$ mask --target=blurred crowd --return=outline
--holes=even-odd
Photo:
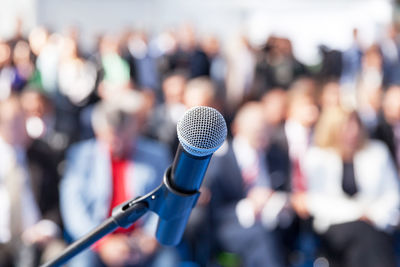
[[[52,32],[44,27],[36,27],[25,35],[19,23],[13,37],[0,43],[0,266],[36,266],[56,256],[70,243],[84,235],[111,215],[113,208],[128,200],[145,194],[160,184],[165,170],[171,163],[178,145],[176,124],[187,109],[198,105],[214,107],[224,115],[229,131],[227,140],[213,156],[201,190],[202,194],[191,216],[182,242],[176,247],[161,247],[153,235],[156,222],[153,214],[146,215],[128,229],[118,229],[69,262],[70,267],[209,266],[235,267],[324,266],[376,267],[397,266],[398,252],[400,146],[400,29],[394,25],[387,26],[384,38],[369,46],[361,43],[357,29],[353,30],[353,44],[342,52],[325,45],[320,46],[321,63],[316,66],[306,66],[295,57],[290,39],[272,34],[261,48],[253,46],[244,35],[225,42],[212,34],[198,35],[193,26],[186,24],[152,35],[139,29],[99,36],[94,51],[85,51],[81,48],[79,30],[72,27],[63,32]]]

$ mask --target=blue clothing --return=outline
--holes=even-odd
[[[67,154],[67,164],[65,174],[60,185],[60,193],[61,211],[66,231],[74,241],[79,238],[100,224],[108,217],[112,192],[112,178],[110,154],[98,141],[92,139],[77,144],[71,147]],[[138,139],[131,160],[132,164],[128,167],[125,184],[127,187],[128,194],[134,197],[146,194],[160,185],[165,171],[170,163],[170,157],[167,148],[156,142],[144,139]],[[85,251],[86,257],[81,256],[81,265],[77,264],[72,266],[89,266],[87,260],[93,266],[93,261],[88,259],[93,257],[90,253]],[[154,221],[149,218],[144,226],[148,230],[148,226]],[[83,263],[85,257],[86,263]]]

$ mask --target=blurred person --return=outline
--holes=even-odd
[[[29,45],[26,41],[19,41],[15,44],[13,49],[6,43],[0,42],[0,98],[5,99],[14,91],[19,93],[28,82],[32,76],[34,72],[35,68],[33,63],[31,60],[31,51]]]
[[[186,109],[183,103],[183,99],[186,86],[186,79],[184,75],[179,73],[173,73],[164,79],[162,87],[164,101],[158,106],[157,105],[150,116],[147,127],[147,133],[152,137],[168,145],[172,154],[176,151],[178,144],[176,128],[177,123],[184,113]]]
[[[41,81],[41,85],[46,93],[47,94],[52,97],[54,96],[58,87],[58,70],[62,49],[63,38],[60,34],[52,33],[48,38],[42,49],[41,49],[36,61],[36,65],[37,69],[40,73]]]
[[[18,42],[22,41],[26,42],[27,41],[25,35],[23,31],[23,20],[21,17],[17,17],[15,20],[15,27],[13,36],[8,40],[8,43],[13,50],[14,48]]]
[[[205,76],[210,77],[211,59],[206,53],[204,45],[199,44],[201,45],[197,45],[191,56],[190,61],[190,78],[195,78]]]
[[[65,228],[73,240],[78,239],[104,221],[111,213],[113,208],[125,201],[149,192],[160,184],[165,170],[170,162],[169,152],[157,142],[147,140],[139,136],[138,118],[140,114],[143,99],[139,93],[129,91],[116,97],[111,101],[103,101],[95,106],[92,117],[96,138],[81,142],[75,145],[68,151],[66,171],[60,185],[61,201],[61,210]],[[176,262],[171,259],[172,255],[167,248],[159,247],[153,235],[154,221],[152,216],[146,216],[128,229],[120,229],[100,240],[93,249],[88,250],[79,255],[71,261],[71,266],[109,266],[175,266]]]
[[[308,149],[312,145],[313,128],[319,116],[319,110],[317,104],[317,98],[316,85],[314,80],[309,78],[300,78],[292,84],[288,92],[288,103],[287,118],[284,125],[284,132],[288,147],[291,171],[291,193],[290,197],[291,205],[297,215],[294,223],[295,231],[291,237],[297,241],[289,247],[303,257],[303,261],[307,261],[314,257],[316,248],[316,238],[312,230],[310,223],[310,217],[306,202],[306,195],[307,185],[304,173],[304,158]]]
[[[322,56],[322,60],[320,69],[317,74],[319,79],[320,80],[324,82],[330,80],[334,79],[338,79],[341,77],[343,62],[342,64],[343,58],[343,54],[342,52],[338,50],[332,49],[325,45],[320,45],[319,48],[319,52]]]
[[[384,71],[383,83],[385,86],[393,84],[400,84],[400,43],[398,30],[396,29],[396,25],[392,24],[387,27],[385,36],[383,38],[380,42],[380,49],[382,53],[383,59],[383,73]]]
[[[379,114],[377,127],[376,128],[371,135],[371,137],[380,140],[386,144],[391,154],[393,160],[396,164],[397,168],[400,169],[400,85],[391,85],[384,94],[383,98],[382,107],[382,112]]]
[[[156,53],[159,54],[159,63],[160,75],[164,76],[173,71],[182,71],[183,69],[173,64],[172,58],[174,54],[178,48],[178,40],[176,32],[172,29],[168,29],[163,31],[155,37],[154,42]]]
[[[37,87],[43,87],[42,82],[42,78],[40,72],[37,67],[36,62],[37,64],[37,59],[39,55],[45,46],[48,41],[49,35],[47,29],[41,26],[32,29],[29,34],[28,39],[29,44],[31,51],[31,60],[34,65],[34,67],[32,75],[30,79],[29,84]]]
[[[357,28],[352,29],[352,38],[353,40],[351,45],[348,49],[343,52],[342,59],[342,71],[340,79],[340,82],[342,86],[350,92],[347,93],[351,94],[354,91],[357,81],[359,73],[361,69],[361,63],[364,49],[359,36],[359,32]]]
[[[60,133],[55,128],[55,119],[54,108],[51,102],[44,94],[33,88],[26,88],[21,95],[21,105],[26,117],[26,122],[25,127],[30,140],[27,150],[27,159],[32,181],[32,185],[39,207],[44,218],[48,218],[61,227],[61,220],[59,208],[59,198],[58,185],[60,178],[61,167],[64,152],[67,147],[68,143],[67,137]]]
[[[183,102],[188,109],[197,106],[209,106],[220,110],[219,103],[217,103],[215,86],[209,78],[205,77],[200,77],[198,78],[192,79],[188,81],[185,92],[183,98]]]
[[[25,127],[29,138],[29,143],[26,149],[26,158],[31,180],[33,193],[37,204],[43,218],[52,222],[57,228],[59,234],[61,234],[62,228],[62,223],[59,205],[59,183],[64,151],[68,145],[68,141],[67,137],[55,129],[55,119],[54,110],[50,101],[46,96],[37,89],[30,87],[24,89],[21,95],[21,105],[26,117]],[[65,245],[60,235],[56,236],[38,251],[40,257],[39,261],[43,263],[51,259],[63,249]]]
[[[269,136],[262,105],[257,102],[248,102],[238,111],[232,126],[233,140],[224,144],[212,159],[205,180],[211,189],[211,201],[210,206],[212,217],[212,227],[221,250],[238,254],[241,258],[243,266],[284,266],[283,253],[280,240],[273,231],[277,224],[278,215],[287,203],[286,194],[278,193],[286,190],[290,180],[287,174],[287,168],[281,168],[284,158],[274,162],[269,161],[279,157],[278,151],[271,152],[268,148]]]
[[[41,214],[33,194],[30,173],[28,167],[26,148],[28,141],[25,129],[25,119],[22,111],[20,102],[18,96],[12,96],[0,103],[0,147],[1,163],[0,176],[0,265],[5,267],[12,266],[36,266],[37,264],[34,253],[36,248],[44,248],[59,234],[59,230],[55,223],[47,219],[41,219]]]
[[[154,40],[149,40],[149,36],[143,31],[139,31],[128,34],[125,44],[126,48],[125,55],[122,47],[121,50],[121,54],[129,64],[131,77],[134,83],[134,88],[143,91],[145,98],[145,105],[146,113],[150,116],[154,106],[160,98],[160,89],[161,83],[158,63],[160,55],[155,46]]]
[[[81,32],[80,27],[77,25],[70,25],[66,27],[63,32],[63,37],[64,35],[66,39],[72,40],[76,47],[78,57],[83,58],[87,58],[87,55],[83,53],[83,50],[80,42]]]
[[[268,125],[273,126],[279,126],[283,124],[286,119],[287,114],[287,93],[284,89],[280,88],[274,88],[269,91],[263,95],[262,100],[264,107],[264,113],[266,114],[266,118]]]
[[[58,90],[57,90],[53,100],[56,108],[56,129],[66,134],[71,141],[75,141],[81,139],[85,130],[81,124],[80,118],[82,111],[86,106],[90,104],[92,97],[95,93],[95,89],[97,78],[97,70],[94,64],[88,60],[86,60],[79,55],[77,43],[75,39],[64,37],[62,44],[62,50],[60,54],[57,77],[58,83]],[[76,130],[80,128],[80,132]]]
[[[220,40],[216,36],[208,35],[203,38],[202,43],[202,47],[208,58],[210,62],[210,79],[215,83],[217,91],[217,98],[224,99],[226,94],[225,90],[225,80],[227,69],[227,65],[226,61],[225,56],[221,50]]]
[[[277,149],[284,152],[288,155],[288,143],[285,132],[285,124],[287,113],[287,92],[283,89],[279,88],[275,88],[267,92],[263,97],[261,102],[263,106],[263,114],[265,114],[266,123],[268,124],[269,128],[269,148]],[[286,167],[289,173],[290,167],[290,163]],[[289,163],[287,160],[286,163]]]
[[[169,53],[168,58],[169,71],[180,70],[187,70],[188,74],[188,78],[193,78],[210,75],[210,60],[206,52],[202,43],[198,41],[195,30],[192,24],[188,23],[184,23],[178,27],[175,35],[177,43],[173,50]]]
[[[336,266],[366,267],[371,266],[396,266],[393,245],[389,233],[398,225],[399,213],[399,191],[398,176],[388,150],[381,142],[369,140],[357,113],[348,111],[336,106],[323,112],[315,130],[315,145],[308,151],[305,161],[305,172],[307,179],[307,206],[310,213],[314,218],[313,224],[316,231],[321,234],[329,260],[329,265]]]
[[[22,90],[24,86],[28,83],[32,76],[34,72],[35,68],[33,61],[32,63],[31,53],[32,55],[28,42],[24,41],[18,41],[15,45],[13,52],[13,63],[15,70],[15,75],[14,80],[12,86],[13,90],[20,91]]]
[[[304,65],[297,60],[294,56],[291,42],[290,39],[271,36],[259,56],[255,71],[255,82],[253,86],[253,93],[256,97],[262,95],[267,90],[274,87],[279,87],[287,89],[293,81],[302,76],[307,74],[307,71]]]
[[[254,71],[256,60],[254,53],[248,41],[245,36],[240,36],[233,39],[226,48],[226,59],[227,63],[226,82],[226,97],[224,105],[227,107],[228,113],[233,114],[246,98],[249,96],[254,77]]]
[[[288,108],[287,119],[284,126],[286,139],[287,138],[289,154],[292,168],[292,178],[293,204],[299,216],[307,219],[308,215],[306,208],[304,206],[303,193],[306,189],[306,184],[303,172],[304,156],[312,142],[313,128],[318,118],[319,114],[316,97],[316,90],[314,80],[307,78],[303,78],[294,82],[288,93]]]
[[[35,63],[36,59],[39,55],[46,44],[49,37],[49,34],[46,28],[45,28],[41,26],[35,28],[31,30],[28,38],[29,44],[33,54]]]
[[[278,156],[275,160],[271,160],[275,154],[271,152],[270,160],[274,165],[281,166],[281,170],[286,170],[283,175],[281,173],[277,173],[283,176],[278,179],[282,179],[282,183],[286,183],[286,179],[290,176],[291,166],[289,156],[289,150],[288,141],[286,137],[285,130],[285,124],[287,113],[287,93],[285,90],[278,88],[272,89],[265,94],[262,99],[263,112],[268,128],[269,144],[268,148],[270,152],[276,151]]]
[[[94,137],[94,131],[92,125],[92,116],[93,110],[95,106],[98,101],[114,101],[116,97],[119,97],[119,95],[124,94],[133,90],[130,83],[123,83],[121,84],[117,83],[113,83],[106,80],[102,80],[98,82],[98,85],[94,94],[95,95],[94,99],[90,99],[87,105],[81,109],[77,110],[79,113],[79,125],[80,129],[79,134],[79,139],[84,140],[89,139]],[[145,101],[146,103],[146,109],[150,109],[148,107],[152,107],[152,95],[150,99],[150,104],[148,104],[149,101]],[[146,116],[142,116],[141,120],[143,120],[147,117]],[[142,122],[138,124],[144,124],[144,121]],[[101,71],[97,73],[101,75]]]
[[[291,265],[301,265],[314,260],[316,247],[316,240],[309,223],[308,213],[304,203],[305,193],[304,194],[305,186],[301,188],[298,183],[294,184],[295,179],[299,180],[304,179],[300,167],[300,160],[304,156],[298,151],[300,159],[297,159],[293,150],[294,142],[293,138],[291,139],[292,159],[289,155],[289,147],[288,138],[286,132],[289,95],[294,93],[280,88],[273,88],[266,93],[262,99],[263,109],[268,126],[269,143],[268,148],[269,164],[280,170],[279,172],[270,172],[274,180],[286,184],[285,191],[289,197],[289,203],[286,203],[285,209],[280,216],[277,231],[282,240],[287,263]],[[293,99],[290,99],[291,105],[293,105]],[[289,119],[294,119],[292,114]],[[300,142],[301,138],[295,142]],[[300,112],[298,108],[296,112]]]
[[[3,100],[9,97],[12,92],[12,84],[14,80],[15,76],[15,70],[12,66],[12,50],[9,44],[1,40],[0,41],[0,100]]]
[[[118,37],[114,35],[106,35],[101,38],[99,45],[100,59],[100,64],[102,68],[103,72],[103,78],[106,82],[116,86],[124,86],[131,83],[130,76],[130,69],[129,65],[127,61],[123,59],[120,53],[120,42]]]
[[[178,27],[174,32],[173,37],[170,41],[177,41],[171,48],[167,56],[168,68],[169,71],[184,70],[188,71],[188,76],[191,77],[191,57],[196,49],[197,43],[194,27],[189,23],[184,23]]]
[[[341,103],[341,90],[340,85],[337,81],[333,80],[323,83],[319,97],[319,104],[322,110],[333,107],[338,107]]]
[[[382,55],[378,46],[376,45],[371,45],[365,52],[362,58],[362,63],[357,86],[357,93],[356,95],[357,103],[356,107],[361,119],[368,130],[370,132],[376,127],[378,114],[380,108],[383,79],[383,62]]]
[[[96,79],[96,70],[93,64],[78,56],[77,45],[72,39],[63,37],[58,60],[56,90],[51,95],[52,100],[56,109],[56,129],[66,135],[71,142],[74,142],[81,139],[81,127],[79,117],[82,110],[89,102],[91,96],[94,90]]]
[[[149,89],[155,92],[158,92],[160,88],[160,77],[158,67],[158,56],[147,35],[145,32],[136,32],[131,34],[127,42],[127,47],[129,54],[128,60],[130,63],[132,77],[135,82],[139,88],[145,89]]]
[[[58,71],[58,85],[60,93],[66,97],[75,106],[82,106],[86,104],[90,95],[94,90],[96,79],[96,69],[93,63],[84,59],[79,56],[77,44],[75,40],[68,38],[64,38]]]

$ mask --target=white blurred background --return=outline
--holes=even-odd
[[[272,32],[292,40],[297,58],[309,65],[318,64],[319,57],[317,48],[321,43],[333,49],[344,49],[350,46],[352,39],[352,30],[358,27],[361,40],[367,45],[382,38],[383,33],[382,29],[392,20],[396,4],[388,0],[269,0],[265,1],[257,0],[242,1],[238,0],[145,0],[0,0],[1,5],[0,14],[0,37],[6,38],[12,35],[18,18],[22,18],[24,30],[27,31],[35,25],[44,25],[55,31],[61,32],[72,25],[79,28],[83,48],[88,50],[93,47],[96,36],[103,32],[111,32],[127,28],[140,28],[155,33],[178,25],[183,22],[189,22],[195,25],[200,35],[204,32],[214,33],[222,37],[226,43],[236,34],[245,34],[253,44],[262,44]]]

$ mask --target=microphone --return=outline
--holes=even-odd
[[[177,245],[181,239],[191,212],[196,203],[200,193],[198,191],[201,185],[212,155],[223,143],[227,134],[227,129],[225,121],[222,115],[214,108],[202,106],[198,106],[188,110],[177,124],[177,133],[179,141],[179,145],[172,165],[167,171],[164,178],[164,185],[169,190],[164,190],[161,203],[157,208],[159,219],[156,233],[156,237],[159,242],[164,245]]]
[[[45,264],[41,267],[51,267],[60,266],[104,236],[112,232],[119,227],[127,228],[133,223],[150,210],[158,214],[159,218],[156,234],[157,241],[164,245],[177,245],[181,239],[192,209],[195,205],[200,194],[199,190],[212,155],[223,143],[227,134],[226,124],[222,115],[216,110],[210,107],[198,106],[187,111],[177,125],[178,138],[180,143],[172,165],[165,173],[163,183],[147,195],[125,202],[113,209],[112,216],[87,234],[67,247],[59,256]]]

